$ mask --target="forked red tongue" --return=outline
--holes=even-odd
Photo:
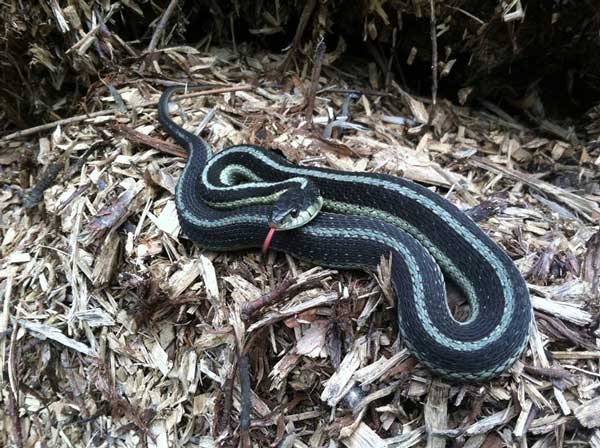
[[[276,231],[276,229],[271,227],[263,243],[262,248],[262,254],[266,254],[269,248],[272,239]]]

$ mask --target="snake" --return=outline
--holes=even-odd
[[[165,88],[158,102],[158,120],[169,135],[184,148],[188,156],[176,186],[174,199],[181,230],[190,240],[206,250],[222,252],[261,248],[268,233],[278,227],[270,242],[270,249],[316,265],[338,269],[374,272],[383,260],[392,260],[389,278],[395,297],[399,337],[418,361],[435,375],[460,382],[490,380],[507,371],[522,354],[528,342],[532,313],[532,307],[526,283],[514,262],[476,223],[457,207],[437,193],[413,181],[387,174],[371,172],[352,172],[294,164],[274,150],[247,144],[231,146],[214,153],[207,141],[174,122],[169,109],[171,96],[187,87],[178,85]],[[452,282],[463,292],[469,306],[469,317],[459,321],[451,313],[446,294],[446,282]]]

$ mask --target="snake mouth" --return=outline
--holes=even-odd
[[[304,226],[315,218],[321,209],[323,204],[323,199],[320,195],[316,200],[307,206],[300,207],[296,205],[283,208],[276,204],[274,207],[269,220],[269,227],[279,230],[292,230]]]
[[[316,214],[310,210],[300,210],[293,208],[286,213],[280,214],[273,214],[269,222],[269,227],[278,230],[290,230],[304,226],[316,216]]]

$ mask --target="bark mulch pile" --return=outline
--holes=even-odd
[[[483,77],[464,82],[453,99],[443,93],[444,67],[452,58],[438,40],[439,68],[426,82],[438,77],[440,88],[435,99],[402,81],[396,57],[381,51],[387,21],[396,23],[409,5],[372,1],[362,13],[372,52],[365,61],[339,42],[319,44],[319,31],[335,28],[330,15],[340,2],[306,2],[303,8],[281,0],[279,13],[267,10],[248,32],[256,41],[226,40],[253,17],[247,7],[210,9],[207,36],[194,44],[172,45],[192,26],[186,21],[197,9],[184,10],[174,1],[159,7],[127,1],[63,7],[50,0],[25,11],[19,1],[12,3],[13,23],[4,17],[6,29],[37,38],[18,56],[33,63],[20,66],[13,53],[2,62],[25,68],[16,76],[32,90],[10,88],[7,71],[2,72],[4,136],[0,138],[0,344],[1,373],[0,444],[8,446],[93,446],[470,447],[600,447],[600,332],[598,322],[600,291],[600,108],[591,105],[573,119],[560,121],[545,110],[543,81],[528,91],[530,102],[501,102],[475,89]],[[521,360],[500,378],[484,383],[456,384],[443,381],[418,364],[398,337],[394,296],[390,291],[387,260],[373,273],[337,271],[304,263],[278,253],[213,253],[197,247],[180,232],[173,194],[187,154],[158,125],[155,106],[164,86],[183,82],[206,87],[174,98],[173,116],[190,131],[201,133],[216,151],[242,142],[274,148],[298,164],[394,174],[422,183],[466,211],[514,260],[527,281],[535,313],[529,345]],[[525,11],[519,1],[491,10],[488,21],[465,9],[469,2],[449,2],[438,10],[436,29],[452,28],[448,10],[482,25],[519,29],[510,12]],[[160,10],[143,46],[110,30],[110,20],[142,7]],[[274,37],[295,17],[289,53],[271,51]],[[449,307],[457,319],[465,319],[470,309],[461,293],[449,288]],[[78,39],[67,50],[38,43],[53,38],[63,23],[65,36]],[[352,129],[328,126],[348,104]],[[410,25],[420,4],[429,33],[429,3],[411,2]],[[590,14],[582,24],[582,38],[599,17]],[[47,19],[34,30],[25,25],[41,15]],[[105,75],[98,77],[101,61],[112,61]],[[122,69],[110,54],[124,54]],[[432,48],[428,33],[421,48]],[[5,47],[22,44],[16,37]],[[597,61],[588,60],[588,75]]]

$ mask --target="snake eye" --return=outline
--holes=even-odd
[[[294,208],[290,211],[290,215],[293,217],[291,218],[297,218],[299,215],[299,209],[295,208]]]

